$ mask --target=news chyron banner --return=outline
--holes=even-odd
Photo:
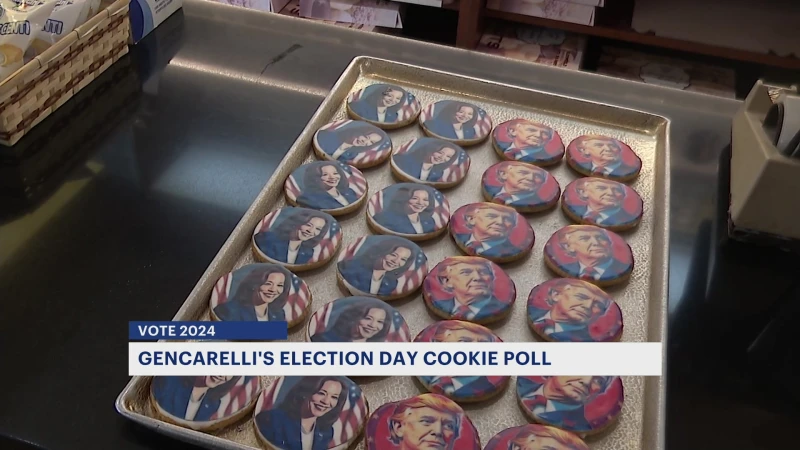
[[[592,343],[524,342],[288,342],[287,322],[129,322],[129,376],[204,376],[208,375],[259,376],[300,376],[321,375],[344,376],[437,376],[445,373],[452,376],[661,376],[663,367],[662,344],[649,342],[634,343],[622,342]]]

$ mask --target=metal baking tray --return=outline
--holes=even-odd
[[[636,264],[628,284],[608,289],[623,311],[625,327],[622,342],[662,342],[666,349],[667,286],[668,280],[669,168],[668,120],[660,116],[479,79],[368,57],[357,57],[348,66],[186,300],[173,320],[209,320],[208,302],[215,282],[230,271],[254,261],[250,245],[252,233],[258,222],[269,212],[284,205],[283,182],[299,165],[315,160],[311,145],[314,132],[329,121],[346,118],[345,99],[352,92],[375,82],[392,82],[415,93],[423,105],[444,99],[471,101],[489,112],[495,124],[522,116],[551,126],[558,131],[566,144],[581,134],[604,134],[627,142],[643,160],[642,172],[632,186],[646,202],[642,222],[635,230],[621,234],[632,248]],[[585,439],[592,450],[660,450],[664,448],[665,378],[661,377],[624,377],[625,403],[619,421],[604,433]],[[517,299],[510,317],[490,327],[506,342],[538,341],[526,324],[526,297],[533,287],[553,277],[543,262],[543,246],[553,233],[569,223],[558,207],[548,212],[526,215],[537,236],[532,253],[518,262],[502,265],[517,283]],[[212,434],[188,430],[154,418],[148,396],[151,377],[134,377],[117,398],[116,409],[125,417],[165,435],[208,448],[233,449],[259,448],[250,417]],[[483,446],[502,429],[529,423],[516,403],[514,379],[507,390],[492,400],[463,407],[478,429]],[[480,145],[466,148],[473,162],[465,182],[454,188],[443,190],[454,210],[467,203],[482,201],[480,180],[484,170],[499,160],[489,140]],[[424,392],[412,377],[387,377],[375,379],[357,378],[373,411],[386,402],[401,400]],[[337,287],[335,261],[322,268],[299,274],[309,285],[313,295],[312,312],[345,294]],[[437,319],[427,311],[420,293],[411,300],[391,303],[405,316],[413,336]],[[446,257],[461,254],[451,239],[447,235],[421,243],[431,268]],[[363,205],[357,212],[339,218],[344,234],[342,249],[357,237],[369,234]],[[395,182],[388,163],[364,171],[371,194]],[[417,124],[388,132],[395,146],[424,134]],[[563,187],[578,177],[563,162],[548,169]],[[303,341],[306,323],[290,330],[289,341]],[[262,387],[271,382],[270,377],[262,377]],[[363,441],[354,448],[364,449]]]

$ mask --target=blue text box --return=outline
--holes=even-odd
[[[168,321],[130,321],[129,326],[129,340],[134,341],[185,340],[286,340],[288,336],[288,322],[280,322],[234,321],[229,322],[207,321],[188,322]]]

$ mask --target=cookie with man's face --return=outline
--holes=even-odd
[[[576,223],[596,226],[614,231],[622,231],[634,228],[640,223],[643,213],[643,200],[635,190],[625,184],[611,180],[597,177],[584,177],[574,181],[566,187],[562,196],[561,207],[566,216]]]
[[[607,136],[597,135],[584,135],[573,140],[567,148],[566,157],[568,165],[577,172],[585,176],[600,177],[623,182],[630,181],[637,178],[642,168],[642,160],[628,145],[621,141]]]
[[[544,124],[521,118],[517,118],[500,124],[495,128],[492,134],[493,147],[498,155],[505,160],[523,162],[543,167],[558,164],[562,159],[565,153],[564,144],[559,134],[552,128]]]
[[[515,161],[503,161],[489,167],[482,176],[482,190],[484,198],[491,202],[511,207],[520,212],[538,212],[547,210],[554,207],[558,202],[561,191],[559,184],[549,172],[532,164]]]
[[[623,283],[629,279],[634,267],[634,258],[630,247],[620,236],[613,232],[602,228],[590,225],[569,225],[555,232],[545,245],[544,256],[547,267],[562,277],[580,279],[602,287]]]

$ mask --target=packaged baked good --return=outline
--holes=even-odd
[[[31,44],[26,56],[35,57],[42,53],[48,48],[56,43],[76,28],[82,25],[90,18],[97,14],[99,11],[101,0],[57,0],[54,8],[52,12],[42,28],[37,33]]]
[[[43,27],[55,7],[56,0],[0,0],[0,82],[24,66],[24,56],[34,37]]]

